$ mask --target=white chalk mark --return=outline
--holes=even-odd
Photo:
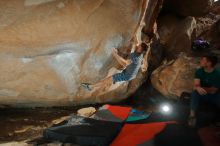
[[[25,6],[29,6],[38,5],[50,2],[54,1],[56,0],[25,0],[24,4]]]

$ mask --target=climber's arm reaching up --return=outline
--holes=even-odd
[[[119,64],[123,66],[124,68],[131,63],[131,60],[127,60],[118,55],[118,53],[117,49],[113,48],[112,50],[112,54],[116,60],[117,60]]]

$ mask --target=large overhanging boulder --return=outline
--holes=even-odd
[[[195,70],[198,66],[197,59],[189,57],[186,57],[184,53],[179,55],[178,59],[167,62],[166,62],[154,71],[151,76],[151,82],[154,88],[155,88],[167,98],[178,99],[184,91],[190,93],[193,89],[193,78]]]
[[[97,91],[91,93],[80,88],[80,83],[85,82],[89,82],[93,83],[120,70],[113,68],[118,66],[113,59],[111,53],[111,48],[115,47],[119,48],[119,52],[124,53],[125,55],[129,53],[133,44],[132,38],[140,32],[143,26],[143,21],[150,21],[144,17],[145,13],[150,13],[150,19],[154,19],[158,16],[152,17],[150,11],[155,11],[148,8],[152,5],[157,5],[157,0],[153,1],[151,5],[148,5],[148,0],[82,0],[73,0],[69,1],[63,0],[16,0],[12,1],[0,0],[0,96],[0,106],[14,106],[18,107],[31,106],[63,106],[111,101],[112,102],[119,101],[127,97],[135,91],[141,84],[145,75],[140,73],[136,79],[130,82],[115,85],[111,87],[111,91],[105,90]]]
[[[164,10],[173,12],[179,15],[184,16],[202,16],[206,14],[210,11],[211,7],[213,4],[213,0],[164,0]]]

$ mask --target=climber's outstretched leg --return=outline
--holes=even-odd
[[[82,83],[81,86],[89,91],[92,91],[93,89],[97,89],[101,87],[104,87],[105,86],[113,83],[112,76],[108,76],[110,77],[107,77],[101,80],[97,83],[93,84],[86,83]]]
[[[109,76],[103,79],[97,83],[93,84],[85,83],[83,83],[80,85],[89,91],[92,91],[94,89],[98,89],[102,87],[111,86],[111,85],[116,83],[119,82],[126,81],[130,81],[130,80],[134,78],[132,77],[131,79],[131,76],[126,75],[125,72],[122,71],[121,73],[117,73],[111,76]]]

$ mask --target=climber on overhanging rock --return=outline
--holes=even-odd
[[[111,82],[111,85],[116,83],[119,82],[125,81],[129,81],[135,78],[142,64],[142,63],[146,63],[143,61],[144,55],[145,55],[148,48],[147,44],[143,43],[139,44],[138,43],[135,47],[135,51],[129,55],[128,59],[125,59],[118,55],[118,50],[114,48],[112,50],[112,54],[114,58],[118,61],[120,65],[122,65],[124,69],[121,73],[117,73],[111,76],[109,76],[94,84],[84,83],[81,84],[82,87],[90,91],[91,91],[94,89],[100,89],[98,88],[103,87],[107,84],[110,84]]]

